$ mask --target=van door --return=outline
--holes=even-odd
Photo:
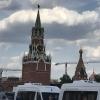
[[[43,100],[41,96],[40,92],[37,92],[36,100]]]

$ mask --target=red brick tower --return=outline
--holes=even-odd
[[[33,82],[45,84],[49,84],[50,82],[51,65],[51,57],[46,55],[45,51],[44,38],[44,29],[45,28],[41,27],[41,23],[39,11],[40,6],[38,4],[38,11],[36,20],[35,25],[36,26],[32,28],[31,43],[29,46],[29,53],[26,55],[24,55],[22,63],[23,68],[22,69],[22,80],[25,82]]]

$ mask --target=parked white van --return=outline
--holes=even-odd
[[[67,83],[62,85],[61,90],[59,97],[59,100],[100,100],[100,83],[99,83],[92,81],[83,80],[79,81],[75,81],[72,83],[68,83],[67,85]]]
[[[37,84],[31,83],[27,83],[23,85],[18,85],[14,90],[13,92],[15,92],[14,100],[58,100],[58,98],[60,90],[58,87],[54,86],[49,86]]]

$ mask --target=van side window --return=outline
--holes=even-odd
[[[42,94],[43,100],[58,100],[59,93],[45,93],[43,92]]]
[[[95,91],[65,91],[63,96],[63,100],[96,100],[97,96],[97,92]]]
[[[41,96],[39,92],[37,92],[37,100],[41,100]]]
[[[17,100],[34,100],[35,96],[35,92],[29,91],[22,91],[18,92],[16,99]]]

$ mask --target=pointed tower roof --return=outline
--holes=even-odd
[[[95,72],[93,67],[93,73],[95,76]]]
[[[44,38],[44,34],[42,33],[44,33],[44,29],[45,28],[41,27],[41,22],[39,8],[40,10],[40,5],[38,3],[38,10],[36,19],[35,24],[34,28],[33,26],[32,29],[32,36],[37,36],[35,37],[39,36],[43,38]]]
[[[36,28],[41,28],[41,23],[39,10],[40,9],[40,5],[38,3],[38,11],[36,20],[35,25]]]
[[[83,67],[84,68],[85,68],[82,56],[83,52],[83,50],[81,48],[79,51],[80,56],[79,59],[77,66],[77,68]]]
[[[94,81],[95,79],[95,75],[96,75],[93,67],[93,73],[90,75],[89,80]]]
[[[76,69],[74,77],[74,80],[79,80],[84,79],[82,80],[87,79],[87,74],[85,68],[85,67],[82,56],[83,52],[82,48],[81,50],[80,48],[79,53],[80,55],[78,63]]]

